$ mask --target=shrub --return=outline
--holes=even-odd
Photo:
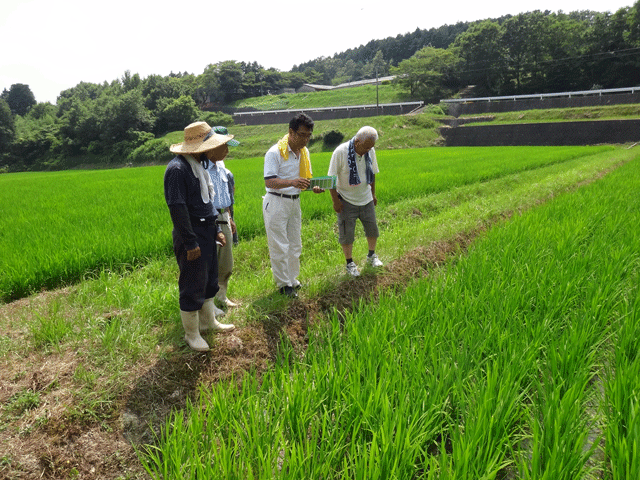
[[[157,134],[163,134],[168,132],[182,129],[187,125],[193,122],[198,116],[200,112],[191,96],[184,95],[177,99],[165,98],[158,100],[158,111],[154,131]]]
[[[133,151],[148,141],[153,139],[154,137],[152,133],[144,131],[137,131],[129,130],[126,134],[127,138],[112,145],[107,153],[106,157],[110,163],[119,164],[128,159]]]
[[[344,137],[343,133],[337,130],[332,130],[323,135],[323,143],[325,148],[334,148],[343,142]]]
[[[211,126],[224,126],[229,127],[234,125],[233,116],[229,115],[222,112],[206,112],[201,115],[200,120],[207,122]]]
[[[147,141],[142,145],[133,150],[127,157],[129,161],[136,164],[151,163],[149,162],[158,163],[168,162],[172,158],[173,154],[169,151],[167,143],[160,139],[152,139]]]
[[[442,105],[428,104],[425,109],[423,113],[431,115],[441,115],[443,116],[447,114],[445,110]]]
[[[406,122],[409,124],[428,129],[435,128],[436,122],[432,119],[428,113],[421,113],[423,114],[410,115],[406,117]]]

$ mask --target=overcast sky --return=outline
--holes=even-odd
[[[378,39],[465,21],[472,21],[537,10],[563,11],[588,10],[616,12],[619,8],[634,5],[632,0],[519,0],[428,2],[417,0],[375,0],[356,2],[347,0],[291,1],[246,0],[222,2],[196,0],[176,2],[155,2],[135,0],[114,0],[103,2],[72,0],[3,0],[0,9],[0,91],[16,83],[28,84],[37,100],[55,102],[59,93],[83,81],[97,83],[121,78],[126,70],[143,78],[155,73],[164,76],[172,72],[202,73],[207,65],[227,60],[256,62],[265,67],[288,71],[294,66],[321,57],[327,57]]]

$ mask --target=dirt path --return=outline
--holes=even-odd
[[[184,408],[188,399],[194,399],[199,385],[209,385],[232,377],[238,380],[249,371],[259,374],[272,367],[278,351],[281,336],[284,332],[298,355],[303,355],[307,345],[309,325],[322,319],[335,308],[339,313],[350,309],[356,299],[366,298],[375,301],[379,292],[389,289],[401,289],[414,278],[426,275],[443,262],[466,249],[478,232],[421,247],[389,263],[378,273],[346,280],[319,298],[301,298],[290,302],[283,311],[270,315],[261,323],[239,328],[231,335],[217,336],[211,351],[203,353],[176,351],[162,357],[154,353],[131,374],[132,385],[120,398],[118,411],[107,415],[108,420],[99,420],[90,424],[78,424],[69,417],[69,407],[77,398],[73,380],[79,361],[75,351],[33,354],[23,359],[24,352],[12,352],[3,360],[0,387],[0,398],[2,426],[0,430],[0,480],[77,478],[82,479],[119,479],[148,478],[137,458],[134,447],[152,442],[172,410]],[[19,322],[20,318],[56,298],[65,297],[69,290],[61,289],[0,306],[0,318],[10,329],[5,334],[19,344],[26,335]],[[38,406],[22,415],[16,400],[16,393],[30,391],[39,398]]]

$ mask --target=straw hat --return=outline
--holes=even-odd
[[[238,141],[232,140],[234,135],[216,133],[222,131],[227,133],[226,128],[222,130],[218,127],[214,128],[210,127],[207,123],[202,121],[189,124],[184,130],[184,142],[177,144],[170,145],[170,152],[177,154],[200,154],[220,146],[226,143],[232,146],[238,145]]]

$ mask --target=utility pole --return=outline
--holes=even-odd
[[[376,114],[378,117],[379,113],[379,100],[378,83],[379,85],[378,76],[378,69],[376,65]]]

